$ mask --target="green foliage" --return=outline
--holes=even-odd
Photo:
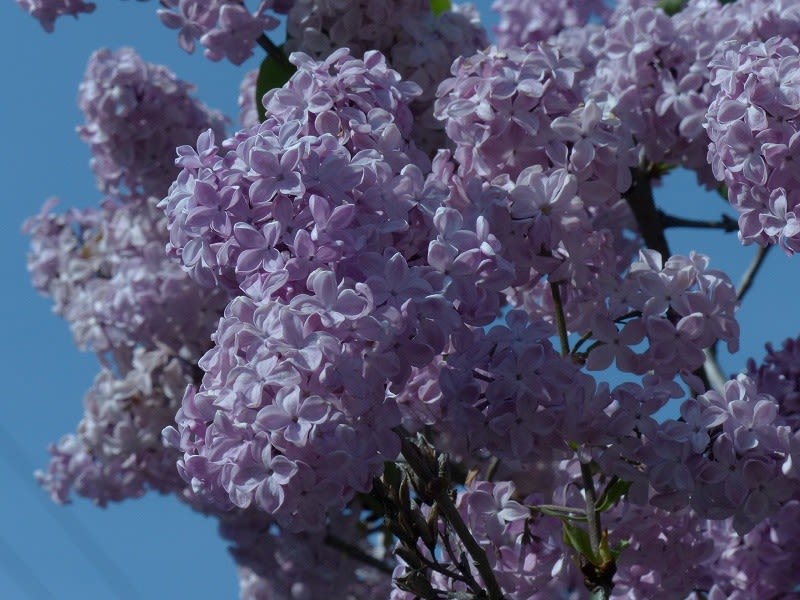
[[[587,559],[591,564],[596,564],[598,559],[594,554],[591,544],[588,532],[583,528],[573,524],[566,520],[562,520],[563,528],[563,537],[566,546],[572,548]]]
[[[686,4],[686,0],[660,0],[657,5],[657,7],[663,10],[667,15],[672,16],[676,14],[682,10]]]
[[[612,508],[617,504],[621,497],[625,495],[631,486],[631,482],[624,481],[619,479],[613,479],[609,484],[598,499],[596,506],[597,512],[603,512]]]
[[[431,0],[431,10],[433,14],[438,16],[443,13],[451,10],[452,6],[450,0]]]
[[[255,93],[256,97],[256,106],[258,113],[259,122],[263,122],[266,117],[265,109],[262,103],[262,99],[265,93],[272,89],[282,87],[297,69],[292,64],[285,60],[280,60],[269,54],[261,63],[258,74]]]

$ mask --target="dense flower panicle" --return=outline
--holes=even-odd
[[[450,233],[461,228],[447,225],[416,199],[424,196],[423,170],[428,160],[406,141],[413,122],[407,105],[419,88],[398,78],[378,53],[368,53],[362,62],[343,49],[319,64],[305,55],[292,55],[298,70],[287,85],[266,95],[267,121],[223,143],[230,151],[221,158],[211,132],[200,136],[197,149],[180,148],[178,162],[185,169],[164,203],[172,223],[172,248],[201,283],[207,275],[235,295],[215,335],[216,347],[199,362],[205,373],[201,389],[190,392],[167,439],[186,453],[181,469],[186,477],[214,497],[242,506],[257,505],[299,530],[323,525],[325,507],[340,509],[355,491],[367,491],[375,473],[398,453],[399,439],[389,430],[400,422],[394,395],[417,367],[425,366],[441,351],[457,322],[455,310],[443,296],[444,276],[422,261],[424,230]],[[481,244],[474,233],[463,241],[465,251]]]
[[[738,535],[731,526],[729,521],[715,521],[709,523],[709,537],[717,546],[713,562],[708,566],[713,584],[709,598],[740,600],[753,597],[764,598],[789,598],[795,596],[798,583],[797,565],[800,558],[795,540],[800,533],[798,526],[800,522],[800,502],[795,498],[784,505],[776,514],[765,520],[743,536]]]
[[[512,206],[512,218],[523,225],[541,212],[549,213],[549,202],[556,213],[550,219],[556,227],[551,236],[560,240],[560,225],[575,228],[575,220],[588,224],[596,212],[606,212],[631,185],[630,168],[637,164],[633,141],[625,125],[611,112],[614,100],[600,93],[584,97],[576,81],[584,66],[575,56],[562,55],[557,48],[541,44],[517,48],[492,48],[453,62],[452,76],[440,85],[434,113],[445,122],[445,129],[455,144],[454,158],[458,165],[457,172],[466,182],[475,177],[496,184],[510,192],[516,206]],[[553,244],[548,240],[542,240],[548,251]],[[571,213],[561,218],[562,210]],[[534,237],[534,247],[540,241]]]
[[[578,28],[586,25],[591,18],[603,18],[608,16],[609,10],[606,4],[601,0],[556,1],[526,0],[496,0],[491,7],[493,11],[499,13],[500,21],[494,30],[497,45],[501,47],[520,47],[528,44],[547,40],[568,28]]]
[[[81,139],[89,144],[92,155],[91,164],[99,189],[106,193],[122,196],[164,196],[178,172],[174,164],[174,149],[178,146],[194,141],[200,132],[210,128],[220,135],[224,132],[225,118],[191,97],[192,85],[179,80],[166,67],[146,63],[129,47],[113,52],[107,49],[98,50],[90,58],[84,78],[79,89],[78,103],[85,116],[85,123],[77,129]]]
[[[166,219],[156,207],[156,198],[135,202],[131,199],[122,205],[108,200],[99,210],[71,211],[63,215],[50,214],[51,203],[46,204],[41,215],[28,221],[25,228],[32,237],[28,265],[35,288],[54,299],[54,311],[64,317],[70,325],[77,344],[122,365],[129,363],[132,350],[138,346],[150,349],[165,348],[186,360],[196,361],[209,345],[209,335],[224,306],[225,295],[219,292],[201,293],[196,284],[163,253],[166,236]]]
[[[651,502],[668,510],[690,505],[701,517],[715,519],[732,518],[732,526],[740,534],[745,534],[763,520],[775,514],[789,500],[800,492],[800,478],[793,467],[797,457],[797,448],[792,441],[792,430],[778,411],[778,404],[773,397],[758,392],[753,380],[744,375],[725,383],[723,394],[712,390],[684,402],[681,408],[681,421],[666,420],[639,454],[642,462],[647,465],[650,484],[656,493]]]
[[[85,415],[78,426],[77,434],[67,435],[49,449],[52,456],[47,472],[37,472],[38,481],[58,503],[67,503],[72,493],[88,498],[100,505],[142,495],[150,489],[163,493],[178,491],[185,486],[174,467],[179,454],[174,449],[165,447],[161,439],[161,430],[172,421],[183,397],[185,386],[192,382],[193,368],[190,363],[171,356],[163,350],[148,351],[138,348],[134,351],[131,366],[116,365],[124,374],[118,375],[108,368],[102,370],[84,399]]]
[[[613,598],[669,600],[708,591],[709,600],[778,596],[796,588],[796,545],[800,480],[800,340],[790,340],[716,392],[697,376],[707,350],[721,341],[738,350],[735,286],[701,254],[665,257],[643,247],[633,210],[632,169],[661,162],[689,167],[707,184],[723,180],[741,217],[742,239],[796,251],[800,236],[793,151],[800,136],[800,9],[790,0],[690,0],[671,18],[651,0],[622,0],[612,13],[603,2],[497,2],[499,46],[488,47],[475,10],[466,4],[435,15],[428,1],[263,0],[253,11],[241,0],[162,0],[158,14],[188,52],[199,42],[210,59],[242,63],[278,14],[287,14],[290,60],[297,70],[286,84],[255,98],[256,72],[245,74],[238,97],[242,130],[225,138],[223,117],[191,98],[191,87],[126,49],[93,54],[79,96],[87,123],[78,130],[91,147],[98,186],[108,197],[99,209],[52,215],[50,203],[25,226],[33,237],[29,266],[36,289],[52,296],[79,344],[97,352],[104,366],[87,396],[79,430],[52,447],[50,466],[36,477],[58,503],[75,494],[106,504],[157,489],[218,520],[238,568],[241,598],[303,600],[334,595],[347,599],[473,596],[483,581],[437,491],[444,480],[459,513],[508,599],[588,598],[593,576],[554,514],[580,516],[590,502],[587,480],[601,498],[612,485],[626,485],[623,500],[602,509],[602,527],[614,551]],[[93,10],[84,2],[17,0],[48,29],[57,16]],[[420,473],[400,436],[418,432],[413,442],[440,475],[433,481]],[[613,388],[595,376],[613,366],[630,378]],[[664,420],[659,412],[679,397],[680,418]],[[406,461],[395,485],[391,464]],[[388,578],[368,556],[395,572]],[[408,525],[416,543],[397,533]]]
[[[170,252],[181,259],[183,266],[203,285],[221,285],[235,293],[257,289],[274,294],[290,285],[293,289],[316,268],[333,263],[363,250],[381,251],[388,247],[404,248],[403,238],[426,236],[410,230],[409,223],[422,225],[431,215],[423,215],[415,200],[422,194],[428,159],[407,140],[413,121],[408,105],[419,89],[414,84],[401,81],[378,53],[370,53],[364,61],[350,57],[344,49],[318,64],[305,55],[292,55],[299,70],[285,87],[269,92],[264,100],[270,117],[263,124],[243,131],[218,147],[212,131],[199,136],[196,149],[187,146],[179,148],[178,165],[184,168],[163,202],[170,220]]]
[[[442,431],[449,450],[466,462],[480,451],[487,450],[502,459],[516,465],[571,456],[570,443],[602,443],[602,431],[607,420],[604,410],[611,400],[603,389],[597,389],[591,377],[581,373],[574,364],[558,356],[548,339],[552,329],[548,323],[532,321],[520,310],[508,312],[505,325],[495,325],[485,334],[481,328],[458,336],[439,377],[441,422],[436,427]]]
[[[744,243],[777,244],[789,255],[800,249],[800,224],[796,191],[798,179],[795,163],[800,145],[800,96],[796,91],[800,74],[800,50],[788,38],[774,37],[764,42],[751,42],[743,45],[731,41],[713,62],[713,79],[718,91],[708,110],[706,127],[711,141],[707,155],[716,177],[727,185],[730,203],[739,211],[740,237]]]
[[[486,34],[474,9],[469,5],[454,5],[452,9],[435,16],[427,0],[394,0],[390,2],[333,2],[326,0],[302,0],[295,2],[288,16],[286,47],[288,51],[301,51],[322,60],[340,47],[348,47],[354,56],[362,56],[368,51],[376,50],[384,54],[391,67],[399,72],[403,78],[419,85],[422,93],[410,104],[417,122],[411,138],[430,155],[447,143],[440,124],[431,113],[437,85],[448,76],[451,63],[457,56],[468,56],[488,44]]]
[[[691,2],[672,19],[654,7],[642,7],[635,10],[619,9],[602,38],[595,76],[585,84],[588,90],[607,92],[616,101],[612,109],[632,131],[647,160],[655,162],[666,161],[680,164],[697,172],[700,180],[710,186],[713,181],[704,157],[707,139],[701,126],[710,98],[707,64],[719,44],[735,32],[738,21],[718,3],[699,0]]]
[[[712,581],[711,562],[719,556],[716,540],[709,521],[701,518],[688,509],[673,512],[669,512],[650,506],[639,506],[621,502],[620,506],[604,518],[604,527],[608,526],[612,545],[623,540],[630,545],[620,554],[614,581],[613,597],[637,600],[667,600],[673,598],[691,598],[695,596],[694,590],[709,588]],[[737,537],[735,533],[727,531],[724,540],[732,542]]]
[[[369,600],[388,596],[390,583],[386,576],[348,556],[339,549],[336,544],[347,544],[379,559],[374,542],[370,542],[358,527],[358,512],[339,513],[329,533],[293,533],[279,528],[271,518],[262,511],[251,509],[239,509],[223,513],[210,512],[219,518],[219,534],[231,544],[229,550],[238,566],[241,600],[292,600],[323,597],[336,589],[337,598],[348,600]]]
[[[81,0],[17,0],[17,4],[24,10],[40,22],[45,31],[50,32],[54,31],[54,23],[57,18],[64,15],[69,15],[77,17],[80,14],[93,12],[96,7],[95,3]]]
[[[800,430],[800,342],[796,339],[786,339],[780,349],[776,349],[770,344],[766,345],[767,353],[762,363],[758,364],[751,358],[748,362],[747,374],[755,381],[757,389],[762,393],[769,394],[777,400],[779,413],[794,432]]]

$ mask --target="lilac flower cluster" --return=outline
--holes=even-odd
[[[497,45],[504,48],[521,47],[530,43],[545,41],[566,29],[584,27],[591,18],[606,18],[610,10],[602,0],[571,0],[566,2],[550,0],[496,0],[492,5],[492,10],[499,13],[500,21],[494,30]]]
[[[57,503],[67,503],[72,492],[91,499],[100,505],[140,496],[150,489],[165,493],[180,489],[184,485],[174,467],[178,452],[164,447],[161,438],[161,429],[173,419],[182,399],[185,388],[192,380],[192,365],[162,350],[146,351],[140,347],[134,350],[130,369],[120,375],[105,367],[96,378],[84,401],[85,414],[79,425],[77,434],[68,434],[50,448],[52,456],[47,472],[37,472],[37,479]]]
[[[40,214],[24,225],[32,240],[28,266],[35,287],[55,300],[54,310],[70,324],[77,344],[96,352],[104,367],[85,399],[85,415],[76,435],[67,436],[51,449],[53,456],[48,472],[39,479],[57,500],[66,502],[72,490],[101,504],[140,495],[148,489],[177,492],[186,486],[173,467],[179,455],[161,442],[161,430],[173,421],[187,385],[195,380],[196,362],[210,346],[210,334],[228,298],[222,291],[203,292],[163,251],[167,241],[167,218],[157,206],[158,198],[141,195],[151,186],[163,192],[174,170],[151,164],[149,156],[129,156],[130,149],[149,147],[160,154],[175,141],[170,135],[186,136],[193,126],[206,127],[222,120],[187,97],[188,84],[178,81],[163,67],[143,63],[129,50],[114,54],[103,50],[94,55],[82,87],[81,102],[93,141],[106,136],[104,143],[90,144],[97,160],[102,160],[105,177],[97,178],[101,191],[125,181],[129,188],[121,198],[106,199],[100,207],[58,215],[50,213],[54,200],[47,203]],[[142,137],[128,139],[138,132]]]
[[[606,132],[614,126],[603,120],[603,111],[594,110],[583,124],[579,115],[570,119],[562,119],[567,130],[563,139],[550,125],[559,117],[568,117],[584,101],[580,91],[574,86],[576,74],[582,67],[575,57],[562,56],[556,48],[539,45],[522,48],[501,49],[493,46],[472,56],[455,59],[452,68],[453,76],[441,84],[435,106],[435,116],[444,121],[447,134],[456,145],[454,157],[458,162],[460,174],[480,176],[490,180],[501,174],[514,178],[527,166],[551,164],[564,167],[570,158],[566,143],[582,139],[581,133],[587,134],[587,143],[579,146],[577,163],[584,167],[594,158],[595,146],[607,146],[612,141]],[[551,141],[555,145],[550,157],[548,151]],[[571,120],[576,120],[576,126],[568,126]],[[591,139],[595,131],[599,138]]]
[[[192,53],[198,40],[205,48],[204,55],[212,61],[227,59],[234,64],[239,65],[252,56],[254,47],[264,32],[277,28],[281,22],[268,11],[286,15],[292,2],[285,0],[260,0],[258,7],[252,13],[247,9],[244,0],[161,0],[157,13],[162,23],[170,29],[177,29],[179,45],[187,52]],[[46,31],[52,32],[56,18],[65,15],[71,15],[76,17],[80,14],[93,12],[96,7],[95,3],[78,0],[17,0],[17,4],[39,21]]]
[[[733,518],[732,524],[737,533],[744,534],[766,518],[775,514],[783,504],[800,492],[800,478],[795,467],[798,449],[795,434],[778,413],[778,405],[773,397],[759,393],[753,381],[744,375],[739,375],[736,379],[726,382],[723,393],[712,390],[682,404],[680,421],[665,421],[641,456],[648,469],[650,484],[657,493],[651,502],[670,509],[689,503],[699,515],[714,519]]]
[[[134,347],[167,348],[185,360],[196,360],[209,346],[208,336],[224,306],[225,295],[217,292],[200,295],[197,286],[163,252],[166,236],[166,219],[156,207],[155,198],[121,205],[107,200],[100,210],[71,211],[63,215],[49,214],[50,202],[41,214],[26,224],[26,230],[32,236],[28,267],[37,290],[54,298],[54,310],[70,324],[77,344],[120,366],[129,365]]]
[[[163,24],[172,29],[177,29],[179,44],[186,52],[193,53],[197,40],[205,47],[204,55],[211,60],[218,61],[225,58],[236,65],[241,64],[251,56],[258,39],[266,31],[279,27],[279,20],[267,12],[271,10],[285,12],[287,3],[273,0],[260,0],[258,7],[251,13],[247,8],[243,0],[161,0],[158,15]]]
[[[669,379],[679,373],[688,374],[701,366],[704,360],[703,351],[719,341],[725,341],[731,353],[738,349],[739,327],[734,315],[738,305],[735,288],[726,273],[708,268],[709,258],[693,252],[689,257],[672,256],[664,264],[660,255],[653,250],[643,250],[622,282],[609,297],[610,319],[604,320],[600,310],[592,318],[592,336],[602,343],[588,353],[587,367],[594,370],[606,369],[615,359],[618,369],[636,373],[652,372]],[[630,348],[645,339],[649,346],[643,354],[636,356]],[[633,313],[640,314],[627,320],[619,332],[615,323],[620,316]]]
[[[764,42],[753,42],[743,45],[732,41],[713,63],[713,82],[719,89],[708,110],[706,129],[711,140],[708,156],[716,177],[728,186],[729,200],[739,213],[741,239],[746,243],[777,244],[789,255],[800,250],[800,223],[795,189],[799,180],[794,162],[797,158],[800,138],[800,96],[796,91],[800,69],[800,49],[787,38],[774,37]]]
[[[798,526],[800,522],[800,502],[795,498],[784,505],[777,513],[741,537],[732,530],[729,521],[710,522],[710,539],[714,540],[717,547],[709,571],[713,582],[708,593],[709,600],[745,600],[752,597],[767,598],[789,598],[797,594],[798,584],[797,563],[800,558],[795,540],[800,533]]]
[[[190,96],[193,86],[180,80],[164,66],[145,63],[130,47],[114,52],[107,49],[97,50],[90,59],[79,92],[78,103],[85,116],[85,122],[78,130],[81,139],[88,144],[92,153],[91,165],[100,191],[116,195],[163,196],[178,173],[172,157],[176,147],[194,140],[201,131],[211,128],[220,135],[224,133],[225,119]]]
[[[407,141],[412,121],[408,104],[419,88],[401,80],[378,53],[369,53],[360,61],[342,49],[318,64],[305,55],[293,54],[298,71],[284,88],[268,93],[264,100],[268,120],[222,143],[227,152],[221,157],[211,132],[200,135],[197,149],[180,147],[178,162],[184,169],[163,204],[171,221],[171,250],[198,282],[221,285],[234,296],[214,336],[216,346],[199,363],[206,373],[201,389],[186,396],[177,426],[166,433],[169,442],[187,453],[179,465],[186,479],[205,490],[213,501],[262,508],[293,529],[320,528],[325,522],[325,508],[340,509],[356,491],[368,492],[374,474],[399,452],[399,439],[390,429],[399,423],[399,412],[388,388],[400,390],[414,367],[424,366],[441,350],[456,321],[455,312],[442,295],[442,275],[432,266],[409,264],[408,256],[420,263],[425,252],[418,242],[439,230],[443,236],[461,231],[461,223],[419,202],[425,193],[422,171],[428,160]],[[473,231],[471,239],[462,234],[464,251],[481,245]]]
[[[389,578],[343,553],[337,545],[349,545],[371,555],[379,550],[374,548],[359,529],[357,513],[337,514],[335,533],[295,533],[280,529],[271,518],[262,511],[251,509],[218,513],[220,535],[231,543],[229,550],[238,566],[240,585],[240,597],[244,600],[292,600],[323,597],[336,589],[337,596],[351,600],[367,600],[389,596]]]
[[[399,72],[404,79],[419,84],[421,92],[410,105],[418,122],[415,128],[414,141],[430,154],[447,143],[441,131],[442,125],[433,117],[432,108],[437,85],[448,76],[451,63],[457,57],[470,55],[488,44],[485,32],[475,11],[468,5],[454,5],[453,9],[434,16],[428,0],[395,0],[381,3],[362,0],[355,2],[336,2],[312,0],[301,0],[294,3],[288,16],[286,49],[290,52],[300,50],[318,59],[324,58],[340,47],[348,47],[354,56],[363,56],[368,50],[376,50],[384,54],[391,67]]]
[[[52,32],[54,28],[54,23],[57,18],[64,15],[70,15],[76,17],[80,14],[93,12],[97,6],[92,2],[85,2],[82,0],[16,0],[18,5],[33,17],[39,21],[45,31]]]
[[[425,156],[407,141],[413,120],[408,105],[419,89],[390,70],[380,54],[370,53],[363,61],[351,57],[347,50],[338,51],[321,64],[302,54],[292,55],[298,70],[287,85],[264,96],[269,120],[224,141],[220,150],[211,130],[198,137],[197,148],[180,146],[177,164],[183,169],[163,203],[170,220],[170,250],[200,284],[224,286],[234,292],[263,290],[268,296],[289,285],[293,288],[316,268],[356,254],[368,245],[376,252],[399,244],[409,233],[408,219],[422,221],[422,216],[408,217],[408,212],[419,213],[414,200],[422,191]]]
[[[653,7],[618,9],[596,50],[599,56],[594,77],[586,83],[588,90],[608,92],[614,100],[613,110],[631,130],[648,161],[678,163],[697,172],[702,182],[712,182],[705,159],[706,138],[702,126],[706,108],[710,102],[707,64],[720,43],[736,30],[737,21],[716,1],[691,1],[672,19]]]
[[[486,334],[481,328],[457,337],[439,378],[442,418],[438,425],[448,443],[448,450],[465,460],[484,449],[512,464],[525,464],[540,460],[551,460],[565,452],[571,454],[564,439],[575,442],[581,437],[580,424],[571,420],[577,414],[587,415],[588,423],[595,416],[601,415],[608,401],[596,395],[592,378],[579,372],[576,366],[558,357],[549,341],[550,326],[543,322],[531,322],[521,310],[508,312],[505,326],[496,325]],[[578,404],[585,410],[572,412]]]
[[[619,540],[629,544],[621,554],[618,563],[618,570],[615,576],[614,597],[641,600],[696,597],[695,590],[710,588],[712,580],[712,562],[719,557],[719,538],[723,539],[725,543],[733,543],[737,536],[730,529],[718,538],[717,533],[711,531],[711,522],[701,518],[688,509],[670,512],[651,506],[639,506],[622,502],[619,507],[610,513],[604,523],[608,525],[613,543]]]

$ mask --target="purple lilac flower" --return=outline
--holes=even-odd
[[[519,0],[501,0],[493,3],[491,9],[499,14],[500,22],[494,29],[498,46],[503,47],[520,47],[530,43],[545,41],[565,29],[584,27],[591,18],[603,18],[608,16],[609,10],[605,3],[599,0],[565,2],[561,1]]]
[[[301,51],[321,60],[342,47],[348,47],[352,54],[359,57],[371,50],[376,50],[385,55],[388,63],[406,79],[420,85],[421,94],[412,101],[411,108],[417,122],[412,136],[417,145],[430,154],[447,143],[441,125],[431,112],[437,85],[448,76],[451,63],[457,56],[467,56],[488,44],[487,38],[476,11],[454,3],[453,9],[434,16],[428,0],[396,0],[380,3],[363,1],[342,3],[311,0],[303,0],[294,3],[288,17],[286,51]]]
[[[95,3],[78,0],[17,0],[18,6],[29,13],[33,17],[39,21],[45,31],[50,32],[54,31],[54,23],[57,18],[63,15],[69,15],[77,17],[80,14],[93,12],[96,7]]]
[[[77,129],[81,139],[89,144],[92,155],[91,164],[99,189],[106,193],[123,196],[163,196],[178,173],[174,163],[174,148],[195,140],[199,133],[211,127],[219,136],[224,130],[225,120],[219,113],[210,109],[190,96],[192,86],[178,79],[165,67],[146,63],[129,47],[115,52],[105,49],[98,50],[90,58],[84,78],[79,89],[78,103],[85,116],[85,123]]]
[[[794,91],[800,71],[800,50],[788,38],[774,37],[764,42],[752,42],[745,44],[730,42],[712,63],[713,79],[718,91],[708,110],[706,127],[711,141],[707,156],[716,177],[728,186],[730,203],[740,212],[740,237],[744,243],[777,244],[788,254],[794,254],[800,246],[800,222],[798,218],[798,200],[794,191],[797,186],[794,162],[800,142],[800,97]]]

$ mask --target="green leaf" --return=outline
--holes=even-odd
[[[672,16],[676,14],[682,10],[686,4],[686,0],[661,0],[657,5],[657,7],[662,9],[668,16]]]
[[[611,553],[615,561],[619,559],[620,554],[627,548],[631,545],[631,540],[621,540],[611,549]]]
[[[444,12],[450,11],[452,7],[450,0],[431,0],[430,4],[433,14],[438,16]]]
[[[588,532],[584,529],[578,526],[571,524],[567,520],[563,520],[563,534],[565,543],[570,547],[574,549],[580,554],[587,558],[592,564],[596,564],[597,560],[592,549]]]
[[[581,521],[586,521],[586,517],[585,510],[572,508],[563,506],[551,505],[533,505],[530,508],[542,514],[560,518]]]
[[[277,59],[272,56],[267,56],[261,63],[258,74],[255,93],[256,97],[256,106],[258,113],[259,122],[263,122],[266,117],[266,112],[262,102],[263,95],[273,89],[281,87],[285,84],[296,70],[294,66],[289,63]]]
[[[599,512],[603,512],[612,508],[617,504],[621,497],[625,495],[631,486],[631,482],[630,482],[617,479],[611,482],[610,482],[601,495],[597,502],[596,509]]]

